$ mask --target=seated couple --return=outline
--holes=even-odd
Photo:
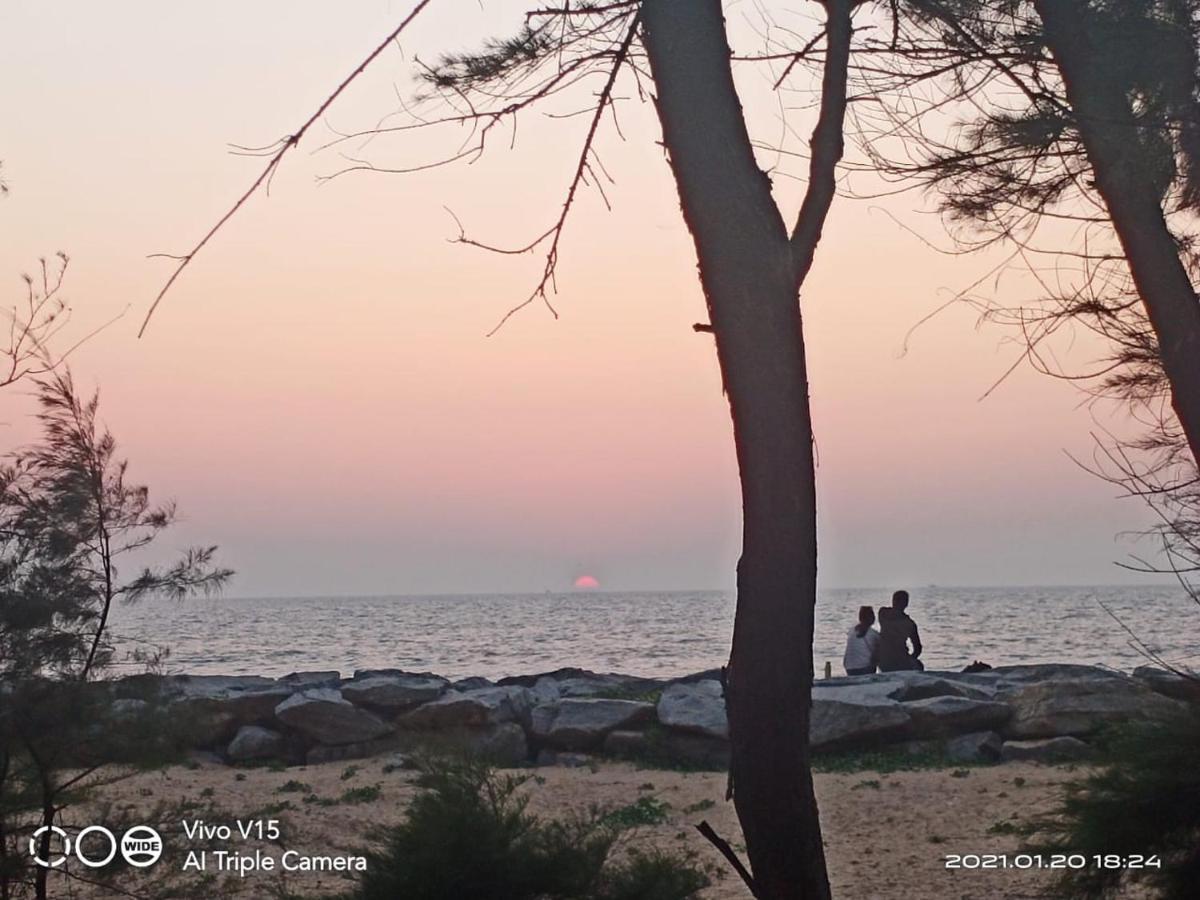
[[[859,611],[859,623],[849,631],[844,657],[844,667],[848,675],[872,674],[876,671],[924,670],[924,665],[919,659],[922,647],[916,623],[905,613],[909,600],[908,591],[900,590],[893,594],[891,607],[881,607],[879,611],[879,632],[871,627],[877,619],[871,606],[862,606]]]

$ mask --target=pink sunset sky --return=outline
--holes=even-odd
[[[562,244],[557,319],[531,306],[490,339],[484,335],[537,281],[540,257],[499,257],[448,241],[458,233],[448,206],[480,240],[520,245],[554,221],[587,121],[526,116],[511,150],[507,130],[480,163],[403,176],[356,172],[319,185],[314,178],[344,166],[336,150],[314,151],[341,131],[370,127],[414,89],[412,61],[516,30],[527,2],[437,2],[352,90],[277,173],[270,196],[257,196],[185,273],[140,341],[135,331],[171,267],[147,254],[186,251],[257,174],[262,161],[228,154],[228,144],[265,145],[294,129],[410,8],[406,0],[123,3],[8,1],[0,14],[0,158],[11,195],[0,201],[0,286],[15,302],[22,273],[59,248],[72,256],[67,282],[76,334],[129,310],[71,358],[77,381],[102,387],[102,411],[141,480],[178,501],[185,521],[163,544],[216,543],[237,574],[233,595],[563,590],[585,572],[609,589],[724,588],[732,584],[741,524],[730,428],[710,337],[690,329],[706,313],[652,110],[626,89],[620,112],[624,141],[610,128],[600,138],[613,212],[591,190],[582,196]],[[1130,551],[1115,535],[1146,524],[1145,511],[1070,461],[1091,456],[1093,417],[1077,389],[1022,368],[982,401],[1020,349],[964,306],[944,312],[904,341],[911,326],[994,265],[999,258],[938,255],[908,230],[947,244],[931,199],[911,192],[891,199],[839,199],[803,298],[817,427],[823,585],[1112,583],[1131,578],[1112,564]],[[382,165],[411,166],[453,151],[463,136],[448,131],[351,146]],[[743,66],[738,72],[757,138],[773,141],[782,131],[767,69]],[[5,446],[31,438],[29,397],[11,390],[0,397]],[[789,217],[799,202],[803,161],[784,158],[774,181]],[[756,50],[751,5],[729,4],[741,49]],[[796,136],[812,127],[803,92],[785,97]],[[1028,280],[1000,279],[998,297],[1027,297]],[[1097,349],[1080,338],[1068,359],[1083,364]],[[586,86],[565,108],[586,105]]]

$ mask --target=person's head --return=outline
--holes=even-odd
[[[860,606],[858,613],[858,622],[856,629],[859,637],[864,636],[876,620],[874,611],[871,606]]]
[[[905,590],[898,590],[893,593],[892,600],[892,608],[902,612],[907,608],[909,601],[909,593]]]

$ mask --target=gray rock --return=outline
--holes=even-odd
[[[573,752],[564,752],[560,751],[555,754],[555,765],[568,768],[580,768],[589,766],[593,764],[593,758],[588,754]]]
[[[525,765],[529,759],[529,750],[525,731],[518,723],[508,722],[486,729],[476,737],[473,748],[476,753],[497,765],[510,767]]]
[[[424,704],[401,716],[397,721],[402,727],[417,729],[438,729],[458,727],[475,727],[513,722],[525,724],[529,721],[531,702],[529,689],[511,684],[462,692],[451,689],[437,699]]]
[[[1064,761],[1082,759],[1091,755],[1093,751],[1089,745],[1077,738],[1064,736],[1046,739],[1021,741],[1005,741],[1001,748],[1001,759],[1005,761],[1016,761],[1020,760],[1046,762]]]
[[[645,754],[648,747],[648,740],[644,731],[618,730],[609,733],[605,738],[602,747],[604,754],[620,758],[636,758]]]
[[[373,740],[390,732],[393,728],[368,711],[357,707],[346,700],[338,689],[316,688],[294,694],[275,708],[275,718],[319,743],[330,746],[337,746]]]
[[[1103,726],[1134,720],[1161,718],[1180,709],[1180,704],[1157,693],[1131,678],[1119,675],[1115,677],[1088,677],[1082,679],[1033,683],[1003,695],[1005,700],[1014,707],[1015,715],[1004,731],[1006,736],[1017,738],[1038,738],[1088,735]]]
[[[1134,669],[1133,677],[1158,693],[1175,699],[1193,702],[1200,702],[1200,674],[1189,676],[1150,666],[1142,666]]]
[[[401,744],[400,737],[394,733],[370,740],[360,741],[337,745],[315,745],[308,750],[304,760],[307,765],[312,765],[356,759],[365,759],[396,751]]]
[[[584,750],[599,747],[609,732],[653,721],[654,705],[647,703],[627,700],[578,698],[561,700],[557,705],[545,704],[536,708],[537,715],[532,718],[531,726],[534,736],[557,748],[571,750]]]
[[[877,744],[906,737],[911,729],[911,717],[902,704],[893,701],[871,702],[851,702],[825,699],[815,691],[810,723],[810,741],[814,749],[830,749],[841,746]]]
[[[657,704],[657,716],[660,723],[666,727],[717,738],[728,738],[728,725],[722,687],[718,681],[708,680],[685,684],[681,683],[672,684],[664,690]]]
[[[960,696],[938,696],[903,703],[903,708],[911,715],[916,733],[922,736],[937,736],[972,731],[988,730],[1002,726],[1013,716],[1013,708],[1006,703],[965,698]]]
[[[376,675],[350,681],[342,685],[341,690],[343,696],[352,703],[366,706],[389,713],[396,713],[436,699],[449,690],[449,681],[436,676],[403,675]]]
[[[295,690],[301,690],[319,687],[334,687],[340,682],[341,678],[340,672],[333,670],[323,670],[321,671],[306,671],[289,673],[279,679],[279,683]]]
[[[226,755],[231,761],[244,761],[266,759],[279,756],[284,748],[284,737],[278,732],[258,726],[251,725],[241,727],[227,748]]]
[[[530,689],[534,705],[553,703],[557,702],[562,695],[558,682],[550,676],[543,676],[537,680]]]
[[[253,724],[270,725],[276,706],[293,694],[293,688],[271,679],[254,676],[183,676],[164,679],[162,696],[182,710],[198,746],[218,747],[228,743],[241,726]]]
[[[958,762],[995,761],[1000,759],[1003,741],[1000,735],[993,731],[983,731],[961,735],[946,742],[945,747],[946,756],[951,760]]]
[[[477,676],[472,676],[454,682],[451,686],[454,689],[463,692],[496,686],[493,682],[486,678]]]

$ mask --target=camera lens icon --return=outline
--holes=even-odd
[[[139,868],[145,868],[154,864],[162,856],[163,846],[161,837],[157,831],[150,827],[142,825],[130,828],[122,837],[120,844],[120,850],[123,858],[129,865]]]

